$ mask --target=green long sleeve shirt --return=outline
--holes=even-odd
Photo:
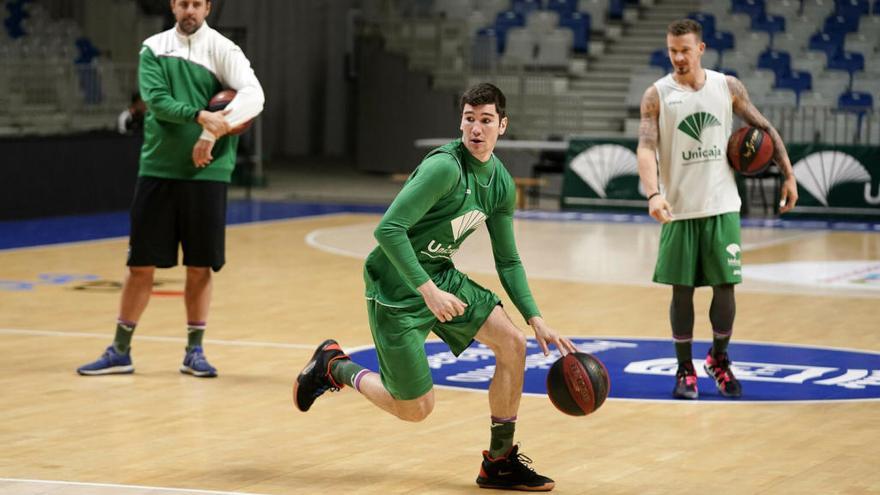
[[[366,296],[384,305],[396,307],[408,307],[425,304],[417,288],[432,278],[436,282],[446,270],[454,269],[452,257],[467,237],[485,221],[490,236],[497,273],[506,292],[526,320],[540,314],[528,285],[525,272],[516,248],[513,227],[516,191],[512,177],[494,155],[485,163],[480,162],[468,152],[459,139],[431,152],[412,174],[381,220],[374,233],[379,245],[367,258],[365,268]]]

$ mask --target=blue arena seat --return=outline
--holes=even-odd
[[[5,7],[9,13],[8,17],[4,19],[4,26],[8,36],[12,39],[16,39],[26,35],[27,33],[21,23],[29,18],[30,14],[24,9],[25,4],[31,0],[18,0],[16,1],[7,1]]]
[[[687,15],[687,18],[695,20],[702,26],[704,38],[714,35],[716,27],[716,19],[714,15],[710,13],[698,12],[692,12]]]
[[[798,106],[800,103],[801,93],[812,89],[812,74],[804,71],[794,71],[782,76],[777,75],[774,88],[779,89],[787,89],[791,90],[795,93]]]
[[[863,113],[872,109],[873,105],[873,99],[872,94],[860,92],[848,91],[849,92],[842,93],[838,99],[838,107],[840,110],[858,113]]]
[[[870,4],[868,0],[836,0],[835,5],[835,14],[846,17],[858,17],[869,14]]]
[[[505,47],[507,30],[513,27],[525,27],[525,19],[523,15],[511,10],[507,10],[497,14],[494,27],[497,41],[497,51],[499,54],[504,52]]]
[[[727,50],[733,49],[735,44],[733,33],[724,31],[717,31],[711,36],[704,36],[704,40],[707,46],[720,52]]]
[[[771,41],[774,34],[786,31],[785,30],[785,17],[776,15],[763,14],[752,18],[751,27],[752,31],[760,31],[767,32],[771,37]]]
[[[89,37],[81,37],[75,40],[75,45],[78,51],[78,55],[74,61],[75,64],[82,65],[90,64],[101,53],[93,43]]]
[[[666,72],[670,72],[672,69],[672,64],[669,58],[667,50],[662,49],[658,49],[651,53],[650,58],[649,65],[655,67],[661,68]]]
[[[562,18],[571,14],[577,10],[577,0],[546,0],[546,9],[558,12],[561,18]]]
[[[777,80],[783,76],[787,76],[791,71],[791,58],[790,53],[768,49],[761,53],[758,58],[757,68],[772,70]]]
[[[541,10],[542,5],[540,0],[511,0],[511,10],[520,14],[525,17],[530,13],[537,10]]]
[[[744,13],[753,18],[765,14],[765,4],[763,0],[733,0],[731,6],[731,13]]]
[[[608,0],[608,17],[611,19],[619,20],[623,18],[624,11],[625,5],[627,2],[623,0]]]
[[[574,37],[573,48],[576,53],[588,53],[588,45],[591,28],[591,18],[588,13],[580,12],[573,12],[565,16],[560,16],[559,26],[572,30]]]
[[[734,36],[731,32],[723,31],[715,31],[712,36],[708,37],[704,36],[704,41],[707,47],[718,51],[719,55],[718,66],[724,66],[723,62],[724,52],[733,49],[735,45]]]
[[[811,50],[824,51],[829,59],[834,57],[842,48],[844,40],[843,34],[839,33],[834,34],[830,33],[820,32],[812,35],[809,40],[808,47]]]
[[[827,69],[830,70],[837,70],[849,72],[850,77],[850,85],[852,82],[854,72],[864,71],[865,67],[865,60],[863,54],[856,52],[845,52],[841,50],[835,56],[828,60]]]
[[[494,28],[485,28],[478,30],[474,39],[471,52],[472,59],[471,63],[474,68],[480,70],[490,70],[494,69],[497,58],[497,34]]]
[[[832,15],[827,17],[823,26],[823,32],[834,34],[839,34],[843,36],[848,33],[857,32],[859,28],[859,17],[849,17],[841,15]]]
[[[855,142],[858,143],[862,125],[865,116],[873,107],[873,99],[872,94],[860,92],[848,91],[839,95],[838,102],[838,109],[842,111],[853,113],[857,115],[857,122],[855,136]]]

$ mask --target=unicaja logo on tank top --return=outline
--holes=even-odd
[[[720,121],[712,114],[705,112],[696,112],[685,117],[676,128],[684,133],[698,142],[702,144],[702,134],[705,129],[721,125]],[[709,148],[698,147],[694,149],[682,150],[682,160],[685,162],[690,162],[694,163],[699,162],[713,161],[723,157],[722,151],[716,144]]]
[[[421,253],[433,258],[439,257],[446,258],[451,258],[458,250],[457,242],[465,237],[471,232],[477,229],[487,218],[485,214],[478,210],[472,210],[450,221],[450,225],[454,243],[446,245],[435,240],[430,240],[425,250],[422,250]]]

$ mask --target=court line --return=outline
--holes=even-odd
[[[160,492],[176,492],[182,494],[186,494],[190,493],[195,494],[220,495],[263,495],[258,493],[244,492],[216,491],[211,490],[191,489],[174,488],[158,487],[142,485],[134,485],[103,483],[64,481],[6,478],[0,478],[0,482],[24,483],[37,484],[66,485],[86,487],[117,488],[145,490]]]
[[[73,332],[42,330],[0,328],[0,334],[15,335],[38,336],[75,337],[111,339],[111,332],[101,333]],[[271,342],[231,340],[211,339],[205,339],[204,342],[214,345],[244,347],[265,347],[287,349],[299,349],[314,350],[318,344],[296,344]],[[137,341],[169,342],[178,343],[188,341],[183,337],[174,337],[141,335],[137,335]]]
[[[880,350],[871,350],[860,348],[844,347],[821,345],[736,339],[735,343],[762,345],[778,347],[792,347],[808,349],[855,352],[880,356]],[[0,328],[0,334],[15,335],[40,336],[81,337],[90,338],[110,338],[112,332],[100,333],[76,332],[24,329]],[[229,346],[304,349],[314,350],[318,344],[300,344],[273,342],[209,339],[205,339],[206,343]],[[577,335],[563,330],[564,334],[572,338],[651,341],[659,339],[656,337],[637,336],[627,335]],[[182,337],[173,337],[138,335],[137,340],[148,340],[162,342],[184,342],[188,339]],[[374,348],[373,344],[357,346],[345,346],[346,350],[351,353]],[[428,339],[425,343],[441,343],[441,339]],[[710,343],[710,340],[698,339],[694,342],[703,343]]]
[[[739,399],[732,401],[678,401],[670,399],[646,399],[610,397],[606,400],[614,401],[664,403],[735,404],[791,404],[877,402],[880,398],[820,400],[786,400],[774,401],[770,400],[754,401]],[[109,338],[109,333],[93,333],[16,329],[0,328],[0,334],[15,335],[102,338]],[[315,350],[316,344],[295,344],[271,342],[260,342],[206,339],[205,342],[217,345],[248,347],[260,347]],[[781,343],[747,340],[737,340],[737,342],[782,347],[791,347],[826,350],[846,351],[880,355],[880,351],[842,347],[835,347],[805,344]],[[583,336],[567,334],[571,337],[591,339],[642,340],[650,340],[652,337],[620,336]],[[154,336],[138,336],[138,340],[147,340],[161,342],[185,342],[186,338]],[[435,388],[481,393],[488,393],[488,390],[434,384]],[[359,346],[346,346],[346,353],[353,353],[374,348],[374,345],[363,345]],[[523,392],[523,396],[546,397],[546,394]],[[427,343],[442,342],[437,339],[428,339]]]
[[[773,282],[746,278],[738,290],[747,293],[774,294],[782,294],[802,296],[817,296],[841,298],[876,298],[876,294],[857,287],[840,287],[802,286],[781,281]],[[367,222],[315,229],[304,236],[306,244],[321,251],[346,257],[363,260],[367,257],[360,253],[331,245],[318,239],[322,234],[331,234],[335,231],[342,231],[367,224]],[[558,281],[600,285],[624,285],[648,288],[656,288],[661,286],[648,278],[636,280],[627,279],[621,280],[589,280],[577,276],[540,274],[542,275],[531,275],[529,279]],[[826,235],[829,231],[813,230],[793,234],[776,239],[772,239],[743,244],[742,251],[749,252]],[[490,268],[477,268],[468,271],[490,275],[496,272]],[[753,266],[757,264],[746,265]]]

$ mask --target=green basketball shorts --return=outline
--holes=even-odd
[[[457,357],[471,344],[476,334],[500,300],[497,295],[477,284],[456,270],[445,273],[439,288],[455,295],[467,304],[464,314],[441,324],[425,304],[404,308],[387,306],[373,299],[367,301],[369,322],[378,357],[381,379],[385,387],[396,400],[407,400],[416,399],[431,390],[433,383],[424,347],[428,334],[432,331],[445,342]]]
[[[673,221],[663,225],[661,230],[659,251],[653,281],[659,283],[690,286],[713,286],[727,284],[737,284],[742,281],[741,270],[741,237],[739,212],[732,212],[710,217]]]

